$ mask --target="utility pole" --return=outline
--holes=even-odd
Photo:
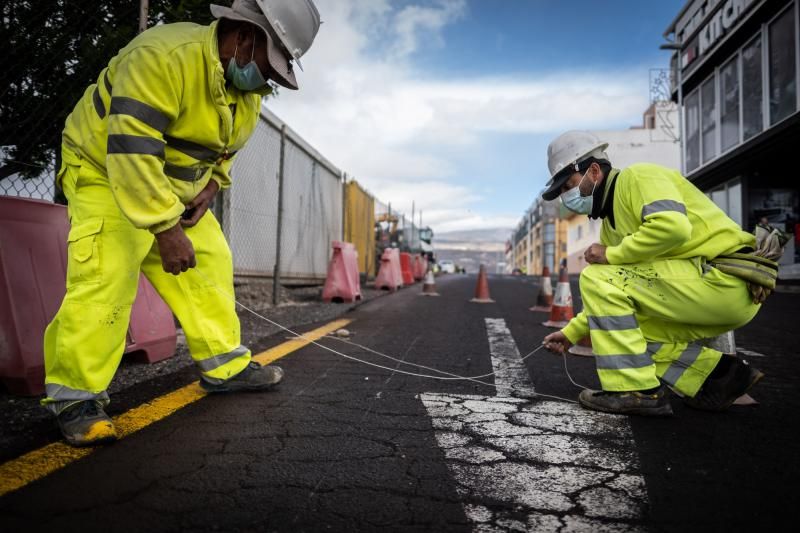
[[[411,227],[410,249],[411,250],[413,250],[414,240],[414,229],[415,209],[415,205],[413,199],[412,201],[412,206]]]
[[[149,8],[149,0],[140,0],[139,21],[139,29],[138,27],[139,34],[147,29],[147,24]]]

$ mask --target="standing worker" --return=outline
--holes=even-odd
[[[613,168],[605,151],[608,145],[587,131],[569,131],[556,138],[548,147],[548,163],[551,179],[541,197],[550,201],[559,196],[567,209],[603,220],[600,241],[586,249],[584,256],[589,265],[581,272],[580,289],[584,309],[561,330],[543,338],[549,350],[560,353],[590,334],[602,391],[583,390],[578,399],[585,408],[612,413],[664,416],[673,414],[664,383],[681,395],[689,407],[722,412],[764,376],[734,354],[725,354],[697,343],[748,324],[776,283],[777,269],[774,237],[748,234],[679,172],[653,164],[640,163],[621,170]]]
[[[263,97],[271,91],[270,80],[288,89],[298,89],[293,64],[311,47],[321,20],[312,0],[235,0],[230,8],[211,4],[211,12],[218,20],[207,26],[184,22],[158,26],[139,34],[102,69],[95,84],[90,85],[65,123],[62,150],[63,163],[56,180],[66,195],[71,226],[68,241],[67,292],[59,311],[45,332],[46,398],[41,402],[56,415],[62,433],[69,444],[81,446],[116,440],[114,425],[103,409],[110,402],[106,390],[120,362],[140,272],[144,273],[177,317],[185,333],[190,353],[201,374],[200,385],[208,392],[267,390],[280,382],[284,374],[278,366],[262,366],[251,360],[251,351],[240,343],[240,324],[234,308],[232,255],[216,218],[207,210],[219,189],[231,186],[230,170],[235,153],[244,146],[256,126]],[[187,271],[197,266],[201,273]]]

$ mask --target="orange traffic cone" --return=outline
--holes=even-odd
[[[536,305],[528,309],[532,311],[550,312],[553,301],[553,292],[549,268],[545,265],[541,278],[541,288],[537,297]]]
[[[566,265],[562,263],[560,271],[559,280],[557,285],[553,304],[551,308],[550,319],[543,323],[544,326],[556,328],[561,328],[565,327],[569,320],[574,317],[571,292],[569,282]]]
[[[424,296],[441,296],[436,291],[434,274],[432,270],[428,269],[426,273],[424,278],[423,287],[421,295]]]
[[[569,348],[568,352],[574,355],[585,356],[589,357],[594,356],[590,337],[586,336],[577,343]]]
[[[476,288],[475,297],[469,301],[479,303],[494,303],[494,301],[490,298],[487,275],[483,264],[481,263]]]

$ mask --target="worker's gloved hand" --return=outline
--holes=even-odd
[[[593,243],[590,247],[585,250],[584,257],[587,263],[592,264],[608,264],[608,261],[606,257],[606,246],[602,245],[598,243]]]
[[[755,304],[762,304],[772,292],[772,290],[768,288],[752,283],[748,283],[747,286],[753,302]]]
[[[566,336],[561,331],[557,331],[546,336],[543,341],[545,348],[554,353],[562,354],[572,346],[572,344]]]
[[[188,204],[186,204],[186,211],[180,222],[183,227],[190,227],[195,226],[208,209],[209,205],[213,200],[219,188],[218,184],[214,179],[210,179],[208,183],[200,193]]]
[[[158,245],[164,271],[176,275],[196,266],[195,252],[191,242],[184,232],[180,224],[177,224],[171,228],[155,235]]]

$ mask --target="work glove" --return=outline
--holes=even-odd
[[[773,291],[771,289],[752,283],[746,283],[753,302],[755,304],[762,304]]]
[[[758,224],[755,229],[756,243],[755,255],[775,261],[779,260],[783,253],[785,245],[789,238],[789,235],[769,225]]]

